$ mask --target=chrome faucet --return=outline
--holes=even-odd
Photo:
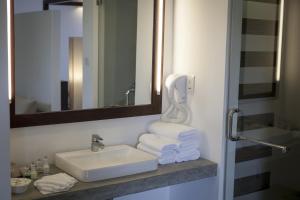
[[[104,149],[105,145],[100,141],[103,141],[103,137],[102,139],[99,135],[93,134],[92,136],[91,151],[94,152],[98,152],[100,148],[101,149]]]

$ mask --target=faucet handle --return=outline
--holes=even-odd
[[[96,134],[93,134],[92,137],[92,141],[103,141],[103,138]]]

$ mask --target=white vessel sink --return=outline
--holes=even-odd
[[[108,146],[98,152],[93,152],[90,150],[85,150],[62,153],[55,154],[55,163],[57,167],[63,170],[76,178],[81,181],[86,182],[90,182],[130,175],[150,171],[156,170],[158,166],[157,158],[152,155],[136,149],[127,145],[119,145],[117,146]]]

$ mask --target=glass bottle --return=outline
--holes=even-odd
[[[50,167],[48,162],[48,158],[46,155],[43,160],[43,171],[44,175],[48,175],[50,172]]]
[[[30,176],[32,180],[34,180],[38,178],[38,175],[34,161],[31,165],[30,172]]]

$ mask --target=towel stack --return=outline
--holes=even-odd
[[[199,144],[199,132],[194,128],[181,124],[170,123],[158,121],[151,124],[148,129],[149,133],[142,135],[139,139],[139,143],[137,148],[157,156],[160,164],[167,164],[177,162],[181,162],[198,159],[200,157]]]
[[[67,191],[73,187],[78,181],[72,177],[64,173],[60,173],[58,174],[47,176],[45,176],[38,180],[34,182],[34,186],[43,194],[45,195],[48,194],[60,192]]]
[[[155,134],[143,134],[139,139],[139,143],[137,147],[139,149],[152,154],[158,157],[158,162],[161,164],[165,164],[174,163],[176,160],[176,154],[177,146],[173,141]]]

